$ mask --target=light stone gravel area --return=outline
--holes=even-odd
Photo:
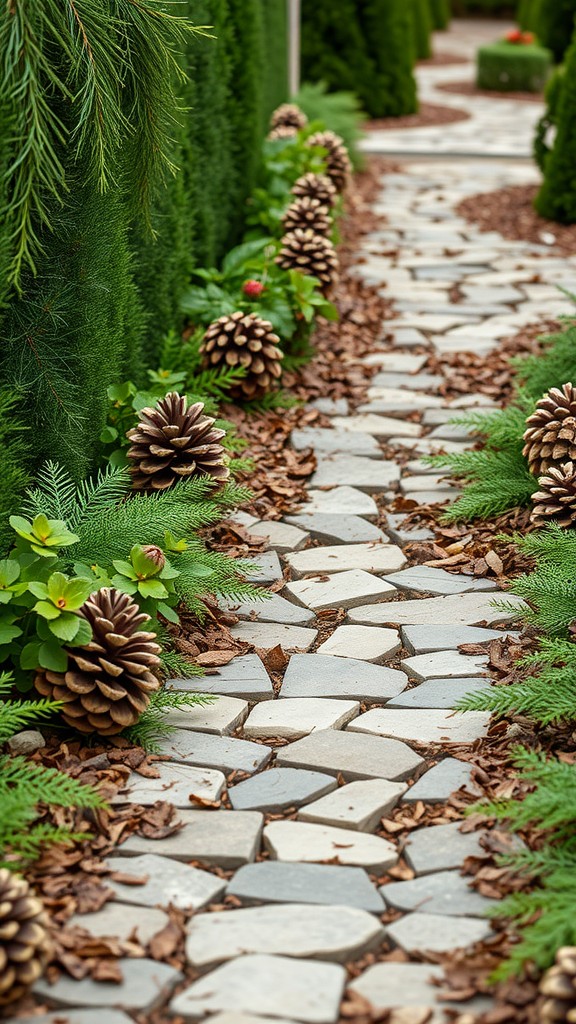
[[[314,449],[318,463],[303,503],[278,523],[235,512],[233,520],[266,542],[252,580],[275,591],[270,601],[242,603],[232,633],[256,649],[201,678],[172,680],[178,690],[212,692],[214,704],[172,714],[177,730],[162,743],[157,779],[131,773],[116,803],[172,801],[183,824],[179,831],[159,840],[130,836],[110,858],[112,898],[100,911],[74,919],[96,936],[153,936],[165,925],[169,904],[194,914],[187,924],[187,960],[197,972],[173,995],[182,978],[174,968],[149,959],[123,959],[121,985],[62,976],[53,986],[41,980],[35,990],[55,1011],[35,1021],[54,1024],[64,1008],[71,1024],[129,1024],[125,1013],[152,1014],[159,1004],[186,1022],[209,1020],[214,1024],[336,1024],[347,978],[344,963],[372,952],[377,960],[356,977],[350,988],[371,1001],[375,1011],[429,1009],[431,1024],[444,1024],[443,1006],[473,1014],[490,1005],[484,997],[465,1004],[439,1002],[440,967],[420,962],[425,955],[467,946],[491,934],[485,900],[461,873],[466,857],[483,858],[482,831],[461,831],[461,822],[421,827],[407,834],[387,834],[379,825],[398,805],[443,804],[460,786],[474,794],[473,751],[487,731],[488,714],[453,710],[466,693],[490,686],[486,656],[459,651],[460,645],[489,642],[514,630],[514,612],[499,607],[496,581],[408,563],[409,544],[434,536],[389,507],[398,494],[421,503],[450,501],[459,491],[421,459],[431,451],[463,452],[473,439],[449,421],[461,409],[494,405],[480,393],[449,402],[437,392],[442,378],[427,372],[426,357],[463,351],[486,355],[522,326],[572,310],[554,286],[574,283],[576,257],[551,257],[546,245],[504,240],[496,231],[483,235],[454,212],[460,200],[479,191],[536,181],[536,172],[527,160],[538,104],[460,96],[437,90],[436,84],[472,75],[471,63],[418,68],[422,100],[471,109],[470,120],[439,127],[368,133],[366,151],[402,155],[401,166],[383,176],[373,210],[388,219],[361,240],[352,271],[396,305],[364,363],[378,370],[359,408],[344,400],[318,399],[312,404],[331,419],[331,427],[295,429],[291,441],[297,450]],[[470,57],[479,40],[502,33],[501,24],[459,22],[438,47]],[[280,645],[289,659],[279,687],[258,654]],[[341,608],[337,629],[318,640],[323,614]],[[407,881],[385,876],[402,855],[415,876]],[[378,962],[383,948],[405,951],[414,962]],[[401,914],[383,930],[380,917],[388,905]],[[461,288],[462,302],[450,300],[455,282]]]

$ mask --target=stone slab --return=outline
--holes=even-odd
[[[357,701],[332,699],[323,697],[304,697],[260,703],[256,705],[251,712],[244,726],[243,732],[245,737],[252,738],[276,737],[290,739],[297,739],[318,730],[343,728],[347,724],[358,714],[360,705]]]
[[[368,404],[374,407],[369,410],[366,405],[360,406],[359,411],[376,413],[378,405],[383,413],[390,415],[389,410],[399,410],[403,409],[407,412],[443,406],[445,399],[431,395],[406,391],[399,388],[394,388],[371,385],[367,391]]]
[[[226,773],[236,770],[251,773],[265,765],[270,759],[272,751],[269,747],[234,738],[217,736],[177,729],[158,741],[159,752],[175,761],[198,767],[207,767],[217,769]]]
[[[169,725],[178,728],[222,736],[231,734],[245,719],[248,713],[248,701],[239,698],[226,696],[219,696],[211,704],[170,711],[163,720]]]
[[[451,794],[464,786],[470,791],[475,791],[471,782],[472,764],[453,758],[446,758],[424,773],[413,786],[408,789],[403,798],[405,803],[414,803],[420,800],[426,803],[446,802]]]
[[[400,469],[395,463],[381,459],[367,458],[353,455],[337,454],[323,454],[317,458],[317,468],[310,481],[312,488],[335,487],[343,485],[353,487],[370,494],[386,491],[400,479]]]
[[[286,651],[308,651],[317,638],[317,630],[306,627],[273,622],[259,622],[245,621],[231,627],[231,633],[234,638],[265,650],[280,646]]]
[[[264,1017],[232,1011],[218,1013],[210,1017],[210,1024],[295,1024],[295,1022],[284,1018],[280,1018]]]
[[[102,1024],[103,1018],[101,1009],[86,1009],[77,1008],[66,1011],[64,1015],[62,1011],[24,1017],[10,1018],[11,1024]],[[108,1009],[105,1020],[105,1024],[133,1024],[133,1019],[120,1010]]]
[[[443,626],[409,625],[401,627],[401,635],[404,645],[412,655],[426,654],[438,651],[456,650],[460,645],[485,643],[497,639],[501,639],[510,634],[509,630],[505,632],[477,627],[467,626]]]
[[[151,1011],[158,1003],[182,978],[181,973],[166,964],[146,958],[138,959],[123,958],[117,961],[123,977],[122,985],[111,982],[96,982],[88,977],[78,980],[62,974],[55,984],[51,984],[45,979],[40,979],[34,987],[33,992],[39,997],[61,1007],[113,1007],[137,1011]]]
[[[218,801],[226,784],[226,777],[222,772],[205,768],[195,768],[187,765],[156,762],[154,767],[159,773],[158,778],[150,778],[139,775],[134,771],[130,774],[123,788],[114,799],[113,803],[131,802],[148,806],[160,800],[167,800],[178,807],[189,808],[195,796],[200,800]]]
[[[388,937],[397,945],[408,953],[447,952],[456,949],[464,949],[489,937],[492,931],[489,923],[473,918],[458,918],[435,914],[411,913],[388,926],[387,931]]]
[[[165,928],[169,921],[167,914],[161,910],[153,907],[132,905],[128,908],[124,903],[108,902],[103,908],[92,913],[74,914],[68,922],[71,927],[79,926],[95,937],[113,937],[125,942],[132,939],[146,946],[153,937]]]
[[[394,574],[394,585],[403,590],[440,596],[482,591],[496,591],[500,589],[496,581],[460,574],[450,573],[443,569],[421,565],[410,567]]]
[[[384,739],[378,736],[330,730],[312,734],[282,748],[277,753],[277,763],[282,766],[318,769],[337,776],[341,774],[346,781],[375,778],[402,781],[419,773],[425,762],[410,747],[396,740]]]
[[[495,595],[471,593],[451,596],[364,606],[351,610],[348,615],[349,622],[361,624],[395,626],[408,625],[489,625],[497,623],[508,623],[519,617],[512,611],[506,611],[494,605]],[[527,607],[523,599],[507,592],[506,603],[514,605],[518,610],[518,614]]]
[[[372,380],[373,386],[405,389],[417,391],[434,391],[444,383],[444,377],[440,375],[424,373],[413,374],[398,372],[385,371],[377,373]],[[421,301],[420,296],[418,301]]]
[[[440,989],[431,983],[435,980],[440,981],[443,977],[443,972],[440,967],[429,964],[401,963],[390,962],[376,964],[370,967],[350,983],[351,990],[361,995],[378,1011],[406,1007],[424,1007],[433,1006]]]
[[[368,912],[351,907],[297,904],[276,904],[216,912],[195,916],[187,926],[186,952],[187,960],[193,967],[205,969],[243,954],[255,954],[264,953],[332,961],[344,963],[378,947],[383,940],[384,930],[378,920]]]
[[[415,655],[401,661],[401,665],[410,677],[419,681],[441,678],[457,678],[476,677],[482,674],[487,670],[489,660],[488,655],[464,655],[452,650]]]
[[[290,808],[300,806],[327,794],[336,788],[336,781],[332,776],[319,772],[288,768],[271,768],[235,785],[229,789],[229,798],[233,808],[237,810],[259,810],[265,812],[277,812]]]
[[[316,611],[334,608],[349,608],[364,604],[368,601],[375,602],[390,600],[397,592],[393,585],[362,569],[353,569],[337,573],[332,576],[311,577],[293,582],[286,585],[284,592],[289,595],[291,600],[304,607]]]
[[[359,659],[345,658],[316,654],[292,655],[286,670],[280,692],[281,698],[289,698],[307,696],[330,697],[359,700],[366,704],[381,703],[399,694],[406,688],[408,680],[405,674],[397,670],[371,664]]]
[[[270,860],[244,866],[237,871],[227,888],[227,894],[240,899],[243,904],[266,903],[302,903],[350,906],[380,915],[384,910],[384,901],[362,868],[337,865],[324,865],[308,863],[295,863]]]
[[[455,870],[434,873],[407,881],[395,882],[382,886],[380,891],[386,903],[389,907],[405,911],[417,911],[421,913],[439,914],[456,917],[485,917],[488,911],[497,904],[497,900],[484,897],[470,886],[470,880]]]
[[[297,862],[325,862],[362,867],[374,872],[383,872],[395,864],[398,858],[398,851],[390,842],[377,836],[338,827],[333,827],[320,824],[287,820],[289,821],[274,821],[264,828],[264,843],[272,858],[282,861]]]
[[[434,492],[441,492],[449,489],[449,485],[446,480],[446,476],[427,474],[405,475],[400,482],[400,491],[410,499],[412,499],[412,495],[423,491]]]
[[[251,555],[249,560],[251,565],[256,567],[247,574],[251,583],[270,584],[282,578],[282,568],[276,551],[271,550],[261,553]]]
[[[381,457],[381,450],[375,438],[371,434],[358,432],[353,433],[339,429],[319,428],[305,428],[293,430],[290,439],[292,446],[297,450],[311,449],[317,452],[342,452],[353,455],[377,458]]]
[[[131,875],[136,878],[148,878],[144,884],[137,884],[115,881],[109,877],[105,877],[105,884],[114,891],[115,898],[119,903],[153,907],[160,905],[166,907],[171,904],[187,912],[196,911],[220,897],[226,886],[226,881],[213,874],[179,862],[169,858],[152,854],[147,854],[131,858],[127,863],[126,857],[116,856],[107,858],[107,864],[112,872],[120,872],[124,876]]]
[[[325,513],[310,513],[284,517],[287,522],[309,532],[311,536],[324,542],[345,544],[371,542],[386,542],[388,538],[376,525],[356,515]]]
[[[289,525],[280,521],[260,521],[250,528],[249,534],[266,539],[268,546],[280,554],[303,547],[308,539],[308,534],[295,526]]]
[[[414,502],[419,506],[434,505],[444,504],[449,501],[454,501],[459,497],[461,492],[457,487],[447,487],[440,489],[415,491],[406,497],[411,501]]]
[[[170,685],[177,689],[184,690],[190,690],[235,696],[249,700],[259,700],[273,698],[274,692],[270,678],[260,658],[255,653],[234,658],[229,664],[218,668],[215,672],[200,678],[170,680]]]
[[[229,1010],[261,1016],[288,1017],[306,1024],[336,1024],[347,974],[341,965],[266,955],[246,955],[231,961],[193,983],[177,995],[170,1004],[170,1012],[183,1017],[185,1021],[196,1021],[216,1012]]]
[[[454,679],[434,679],[421,683],[388,702],[387,708],[438,709],[454,709],[461,700],[469,694],[482,692],[490,689],[490,681],[482,678]]]
[[[334,545],[313,548],[287,555],[285,559],[297,577],[359,569],[380,575],[393,573],[406,564],[406,558],[401,549],[395,545],[367,543],[369,544]]]
[[[253,621],[279,623],[287,625],[306,625],[314,620],[315,615],[306,608],[299,606],[275,593],[263,600],[246,601],[239,604],[232,602],[226,602],[226,607],[241,619],[245,619]]]
[[[336,417],[333,421],[333,427],[346,431],[366,433],[373,436],[385,439],[400,436],[414,438],[420,437],[422,430],[421,425],[407,421],[399,423],[397,419],[370,413],[366,413],[342,418]]]
[[[339,486],[327,491],[311,488],[308,492],[308,501],[301,506],[300,514],[318,513],[344,516],[352,515],[374,520],[378,519],[378,509],[375,501],[370,495],[352,486]]]
[[[384,628],[352,625],[344,625],[338,627],[331,636],[318,647],[318,654],[363,660],[375,664],[380,664],[387,660],[400,650],[401,646],[397,631]]]
[[[396,806],[407,788],[405,784],[378,779],[352,781],[299,810],[297,820],[312,822],[366,832],[373,832],[382,817]]]
[[[393,351],[391,352],[374,352],[362,359],[364,365],[379,367],[383,372],[404,373],[410,374],[415,373],[422,369],[427,360],[427,355],[417,355]]]
[[[406,519],[405,514],[397,514],[387,513],[386,517],[387,521],[387,531],[391,540],[401,546],[411,543],[432,540],[434,539],[434,533],[429,529],[425,527],[414,527],[411,525],[404,529],[401,525]]]
[[[490,719],[490,713],[473,711],[461,713],[443,710],[429,709],[414,710],[372,709],[351,722],[348,727],[348,732],[365,732],[375,735],[421,743],[471,743],[486,735]]]
[[[405,855],[409,864],[418,875],[439,871],[460,868],[467,857],[487,857],[486,852],[480,842],[482,836],[486,834],[478,831],[466,832],[459,831],[463,822],[457,822],[425,828],[411,832],[406,842]]]
[[[127,857],[152,853],[186,862],[195,860],[225,868],[234,868],[254,860],[259,848],[263,819],[263,815],[255,811],[201,810],[179,811],[178,820],[184,824],[180,830],[160,840],[133,835],[117,850],[118,855]]]

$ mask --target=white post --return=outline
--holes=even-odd
[[[301,0],[287,0],[288,6],[288,35],[289,57],[289,87],[290,97],[294,96],[298,92],[300,85],[300,54],[301,32]]]

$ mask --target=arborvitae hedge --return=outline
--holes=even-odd
[[[267,58],[263,61],[264,81],[264,91],[263,102],[266,119],[271,112],[288,98],[288,48],[287,44],[288,24],[287,14],[288,6],[285,0],[264,0],[263,5],[265,54]]]
[[[561,64],[574,32],[576,11],[576,0],[536,0],[536,11],[529,16],[534,19],[533,29],[536,31],[541,44],[552,51],[556,62]]]
[[[432,23],[432,27],[436,30],[443,30],[448,28],[451,16],[451,13],[449,0],[430,0],[430,8]]]
[[[566,59],[566,68],[558,104],[557,131],[553,149],[546,159],[544,181],[535,202],[536,209],[543,216],[552,220],[567,224],[576,223],[576,39],[570,47]]]
[[[359,0],[358,5],[360,20],[369,55],[372,59],[374,67],[372,82],[368,97],[361,96],[362,101],[369,113],[376,117],[399,116],[416,112],[418,107],[416,84],[413,73],[414,55],[413,15],[407,0]]]
[[[417,60],[430,58],[432,52],[431,45],[432,20],[429,0],[410,0],[410,5],[412,9],[414,48]]]

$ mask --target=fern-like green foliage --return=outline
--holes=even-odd
[[[24,490],[29,481],[28,465],[30,454],[30,447],[26,440],[27,434],[23,423],[19,421],[16,414],[17,398],[11,388],[1,388],[0,393],[0,446],[2,453],[2,461],[0,499],[0,558],[12,540],[8,519],[20,502]]]
[[[49,843],[70,841],[78,837],[66,829],[53,827],[48,823],[36,822],[38,803],[66,807],[103,807],[104,802],[97,792],[60,771],[31,762],[24,757],[3,755],[0,759],[0,866],[8,866],[12,871],[38,856],[43,846]],[[62,706],[59,702],[46,700],[30,701],[11,701],[12,680],[9,673],[0,673],[0,744],[4,743],[19,730],[56,711]]]
[[[542,346],[542,351],[526,357],[515,357],[511,362],[517,373],[517,377],[525,393],[537,400],[552,387],[561,387],[564,383],[576,380],[576,325],[568,320],[564,329],[539,339]]]
[[[143,747],[150,752],[159,752],[159,740],[183,725],[181,721],[170,720],[171,713],[185,711],[212,704],[217,698],[211,694],[203,694],[199,692],[181,691],[166,686],[151,695],[150,704],[137,723],[123,733],[125,737]],[[190,667],[186,666],[186,676],[190,675]]]
[[[513,593],[525,599],[531,607],[522,614],[524,621],[541,629],[552,636],[565,636],[567,627],[576,618],[576,536],[574,532],[562,528],[554,522],[539,530],[528,534],[524,537],[515,536],[515,541],[521,553],[536,560],[534,570],[515,579],[512,588]]]
[[[517,976],[529,961],[544,970],[553,962],[556,949],[566,945],[576,945],[576,919],[574,915],[576,892],[576,772],[573,766],[521,748],[516,751],[515,762],[522,779],[531,787],[522,800],[514,799],[477,805],[473,809],[505,823],[515,833],[528,826],[536,827],[545,836],[546,842],[536,852],[522,847],[500,859],[535,883],[535,888],[513,894],[500,903],[492,915],[501,918],[511,918],[521,937],[521,941],[512,947],[509,959],[497,970],[494,981]]]
[[[341,91],[329,92],[325,83],[321,82],[303,84],[293,100],[304,112],[311,122],[321,121],[344,140],[354,167],[361,168],[363,163],[362,155],[358,147],[362,134],[361,125],[365,117],[356,95],[352,92]]]
[[[467,427],[474,433],[486,441],[483,449],[428,457],[426,461],[438,468],[448,468],[451,476],[465,480],[465,487],[461,497],[444,513],[443,520],[447,522],[478,518],[486,519],[517,506],[528,504],[532,495],[537,489],[537,482],[528,469],[528,464],[522,454],[522,437],[527,416],[533,411],[534,403],[528,396],[521,394],[514,404],[505,409],[487,413],[471,412],[453,422]]]

